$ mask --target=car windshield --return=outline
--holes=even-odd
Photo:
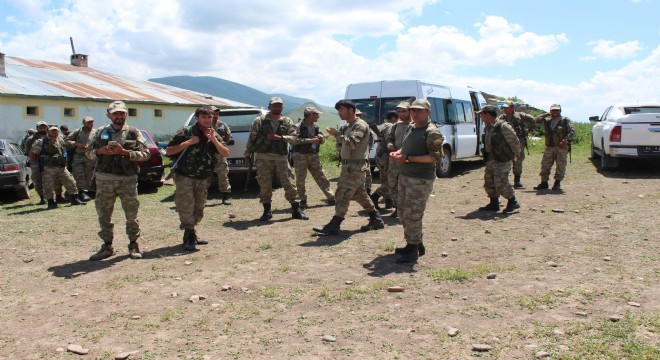
[[[660,113],[660,106],[648,106],[644,107],[624,107],[624,111],[626,115],[630,114],[651,113]]]
[[[256,117],[262,113],[258,108],[253,111],[252,110],[248,111],[243,110],[237,111],[233,111],[229,110],[221,111],[219,118],[220,120],[228,125],[232,132],[243,131],[249,131],[250,128]]]
[[[152,146],[156,146],[151,139],[147,134],[145,131],[141,130],[141,133],[146,142],[147,146],[151,147]]]

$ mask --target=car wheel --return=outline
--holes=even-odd
[[[17,195],[20,200],[25,200],[30,198],[29,190],[29,183],[30,182],[26,181],[21,183],[20,187],[16,189],[16,191]]]
[[[602,144],[602,153],[600,158],[601,160],[601,169],[604,170],[613,170],[618,168],[619,164],[619,158],[609,156],[605,152],[604,144]]]
[[[436,165],[436,176],[440,178],[448,178],[451,170],[451,152],[448,148],[444,148],[443,155],[439,162]]]

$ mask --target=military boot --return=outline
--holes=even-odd
[[[521,176],[519,175],[515,175],[514,178],[514,182],[513,187],[516,188],[523,188],[523,184],[521,182]]]
[[[292,210],[292,218],[295,219],[305,220],[309,220],[308,216],[303,212],[300,206],[300,203],[296,202],[292,203],[291,202]]]
[[[328,224],[327,224],[322,227],[314,227],[313,230],[324,235],[338,235],[340,230],[340,226],[344,218],[342,218],[337,216],[333,216],[333,217]]]
[[[378,204],[378,201],[381,196],[378,193],[374,192],[369,196],[374,205],[375,209],[379,211],[381,210],[381,209]]]
[[[66,201],[66,198],[61,195],[62,194],[57,194],[56,197],[55,201],[58,203],[62,203]]]
[[[392,199],[388,198],[386,198],[385,201],[385,209],[389,209],[393,208],[393,203]]]
[[[78,194],[78,197],[81,201],[86,202],[90,201],[91,199],[85,192],[81,190]]]
[[[375,230],[384,228],[384,223],[378,211],[374,211],[369,213],[369,221],[367,225],[361,227],[360,230],[363,231]]]
[[[78,195],[76,194],[74,195],[70,195],[70,202],[72,206],[79,205],[85,205],[86,203],[80,199]]]
[[[225,192],[224,192],[221,194],[222,204],[227,205],[231,205],[230,194],[231,193]]]
[[[271,204],[272,203],[263,203],[263,213],[259,220],[262,221],[267,221],[271,219],[272,219]]]
[[[196,251],[196,240],[193,234],[193,230],[191,229],[184,229],[183,242],[184,240],[184,249],[188,251]]]
[[[301,200],[300,203],[300,207],[302,210],[307,209],[308,209],[308,204],[306,198],[305,200]]]
[[[143,255],[143,251],[140,251],[138,243],[135,241],[133,241],[128,244],[129,257],[133,259],[142,259]]]
[[[548,181],[540,181],[542,182],[538,185],[534,187],[534,190],[545,190],[549,189],[549,186]]]
[[[207,245],[208,243],[208,241],[204,239],[199,238],[197,234],[195,229],[192,229],[192,235],[190,235],[194,238],[196,246],[197,245]]]
[[[48,209],[57,209],[59,206],[56,201],[52,199],[49,199],[47,200],[48,204]]]
[[[479,208],[478,211],[499,211],[500,204],[499,201],[499,197],[491,197],[490,199],[490,203],[487,205]]]
[[[408,249],[400,253],[401,256],[396,260],[396,263],[416,263],[419,257],[419,247],[421,247],[417,244],[408,244],[411,246],[406,246]]]
[[[561,181],[559,180],[555,180],[554,185],[553,183],[552,190],[555,191],[560,191],[561,189]]]
[[[47,204],[46,199],[42,196],[40,196],[40,202],[36,205],[45,205]]]
[[[502,213],[511,213],[520,208],[520,205],[517,201],[514,195],[512,198],[508,199],[508,201],[507,206],[503,209]]]
[[[406,244],[406,246],[405,247],[395,248],[395,253],[398,254],[403,254],[409,251],[411,251],[412,244]],[[423,243],[420,243],[419,246],[418,252],[420,257],[425,255],[425,247]]]
[[[112,243],[104,243],[98,252],[90,256],[90,260],[94,260],[95,261],[104,259],[112,256],[116,254],[112,245]]]

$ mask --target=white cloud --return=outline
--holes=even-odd
[[[593,54],[599,55],[607,59],[621,59],[634,58],[641,49],[643,48],[638,40],[616,44],[613,40],[602,40],[592,41],[587,44],[593,47],[592,50]]]

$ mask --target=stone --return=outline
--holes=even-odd
[[[192,295],[189,299],[190,302],[193,303],[198,302],[200,300],[199,295]]]
[[[563,209],[556,208],[551,210],[553,211],[551,212],[558,213],[563,213],[566,211]]]
[[[123,360],[127,359],[132,355],[137,353],[138,351],[136,350],[134,351],[126,352],[122,352],[116,355],[115,356],[115,360]]]
[[[213,308],[217,308],[221,306],[222,305],[218,303],[215,303],[211,304],[212,309]]]
[[[233,288],[229,285],[223,285],[221,289],[221,291],[228,291],[232,289]]]
[[[184,264],[187,265],[191,265],[192,263],[192,261],[185,261]]]
[[[174,292],[172,293],[171,294],[171,295],[173,298],[178,297],[178,293]]]
[[[136,320],[142,319],[141,318],[141,316],[137,315],[133,315],[131,318],[131,319]]]
[[[79,293],[72,293],[71,295],[72,297],[76,297],[79,296]]]
[[[67,350],[64,348],[60,347],[56,349],[56,352],[64,352]]]
[[[565,332],[562,330],[558,328],[556,328],[553,330],[553,334],[560,336],[565,335]]]
[[[455,328],[450,327],[447,332],[448,336],[453,337],[457,336],[459,334],[459,330]]]
[[[627,304],[630,306],[636,307],[640,307],[641,305],[640,303],[636,302],[629,301]]]
[[[393,287],[388,287],[387,290],[389,292],[403,292],[404,290],[404,288],[400,286],[391,286]]]
[[[494,279],[498,276],[497,275],[496,273],[491,273],[487,274],[486,278],[489,279]]]
[[[550,356],[550,353],[546,351],[540,351],[536,353],[535,356],[538,359],[545,358]]]
[[[458,241],[458,238],[457,237],[453,237],[452,236],[451,241]]]
[[[602,258],[604,259],[603,260],[607,262],[611,261],[611,257],[610,256],[606,256]]]
[[[322,338],[323,341],[328,342],[335,342],[337,341],[336,337],[329,335],[324,335]]]
[[[81,346],[82,345],[71,344],[67,346],[67,351],[70,352],[80,355],[85,355],[89,353],[89,349],[86,349]]]
[[[200,294],[198,295],[200,300],[203,300],[208,298],[208,294]]]
[[[558,348],[563,351],[568,351],[571,349],[568,346],[564,345],[558,345]]]
[[[455,210],[451,210],[450,212],[451,214],[455,214],[456,213]]]
[[[490,229],[486,229],[485,232],[485,234],[491,234],[491,230]]]
[[[585,312],[576,312],[575,315],[582,317],[586,317],[589,315]]]
[[[232,219],[236,218],[236,215],[232,213],[230,213],[229,215],[228,213],[228,218]]]
[[[552,267],[558,267],[558,264],[557,263],[553,261],[550,261],[546,264]]]
[[[619,322],[621,319],[621,317],[617,315],[613,315],[609,317],[609,320],[612,322]]]
[[[472,350],[475,351],[482,352],[486,352],[492,350],[492,346],[485,344],[472,344]]]
[[[350,285],[354,283],[353,281],[349,280],[345,281],[346,286],[347,285]]]
[[[444,252],[442,253],[441,254],[442,257],[447,257],[448,255],[448,253],[446,252]]]

